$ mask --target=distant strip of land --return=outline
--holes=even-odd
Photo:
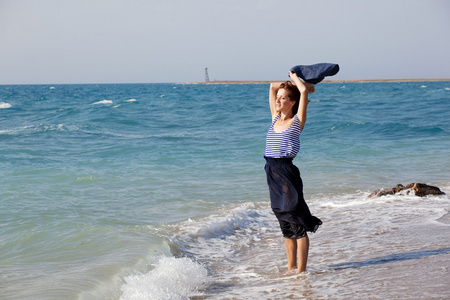
[[[323,80],[322,83],[360,83],[381,82],[421,82],[444,81],[450,81],[450,79],[363,79],[363,80],[360,79],[356,80]],[[278,82],[283,80],[260,81],[244,80],[213,80],[215,81],[196,82],[192,82],[180,83],[183,84],[268,84],[272,82]]]

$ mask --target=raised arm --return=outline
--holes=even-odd
[[[290,72],[290,78],[292,79],[299,90],[301,94],[300,99],[300,103],[299,103],[297,115],[299,120],[300,126],[302,130],[305,124],[307,116],[308,94],[308,93],[312,93],[316,90],[315,89],[314,85],[310,84],[306,84],[301,81],[296,74],[297,73]]]
[[[276,101],[277,93],[282,82],[275,82],[270,84],[269,101],[272,119],[274,119],[275,118],[277,114],[276,107]]]

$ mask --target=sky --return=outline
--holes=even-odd
[[[450,78],[450,1],[446,0],[271,0],[62,0],[0,0],[0,84],[128,83],[196,82],[205,80],[205,70],[207,66],[210,80],[288,80],[288,70],[293,66],[320,63],[339,63],[341,71],[330,79],[338,80],[357,79],[411,79]]]

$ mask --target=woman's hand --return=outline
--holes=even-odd
[[[309,94],[309,93],[313,93],[315,92],[315,88],[314,84],[306,83],[300,80],[300,79],[297,75],[297,74],[291,71],[290,70],[289,76],[290,74],[290,77],[294,82],[301,93],[303,93],[305,92]]]
[[[307,87],[306,88],[307,93],[314,93],[315,91],[315,85],[310,83],[305,83],[303,84]]]

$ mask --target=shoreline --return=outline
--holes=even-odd
[[[385,82],[427,82],[446,81],[450,81],[450,79],[441,78],[443,79],[365,79],[343,80],[329,80],[327,79],[322,81],[321,83],[362,83]],[[213,80],[215,81],[201,82],[192,82],[178,83],[181,84],[202,84],[206,85],[213,84],[269,84],[273,82],[279,82],[284,80]]]

